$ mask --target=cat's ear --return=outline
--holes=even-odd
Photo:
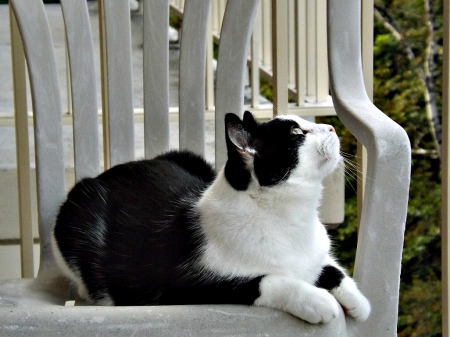
[[[254,117],[250,111],[245,111],[244,113],[243,120],[243,124],[249,129],[256,127],[258,124]]]
[[[250,134],[248,129],[240,119],[239,117],[232,113],[228,113],[225,117],[226,134],[227,144],[228,150],[231,151],[230,146],[232,146],[242,155],[253,156],[254,150],[250,148]],[[251,117],[254,122],[253,116]]]

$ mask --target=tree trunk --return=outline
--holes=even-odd
[[[428,37],[427,41],[426,56],[424,62],[424,77],[422,80],[426,88],[425,94],[426,110],[427,117],[439,157],[441,158],[442,148],[442,135],[441,120],[440,122],[436,99],[435,84],[433,74],[436,68],[435,57],[437,50],[436,44],[434,38],[435,24],[434,15],[432,8],[431,0],[425,0],[424,4],[427,15]]]
[[[440,159],[442,150],[442,132],[436,98],[435,85],[433,74],[436,67],[434,60],[436,55],[436,44],[434,40],[434,31],[435,24],[431,4],[431,0],[424,0],[424,4],[427,17],[428,34],[424,60],[421,67],[415,69],[424,87],[425,109],[426,115],[434,143],[435,149]],[[398,40],[409,60],[414,61],[416,57],[407,38],[398,24],[386,8],[379,3],[375,1],[375,16],[386,29],[392,34],[394,38]]]

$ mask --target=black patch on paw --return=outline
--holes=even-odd
[[[328,290],[334,289],[334,288],[338,287],[345,276],[343,272],[336,268],[330,265],[326,265],[323,269],[321,274],[315,284],[317,287],[322,288]]]

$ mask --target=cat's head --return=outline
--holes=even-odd
[[[242,120],[234,114],[230,113],[225,116],[225,129],[228,159],[225,169],[225,176],[231,186],[237,190],[246,190],[253,177],[260,186],[273,186],[289,182],[310,180],[319,181],[332,172],[337,166],[340,156],[339,152],[340,147],[338,138],[333,127],[329,125],[312,123],[294,115],[285,115],[279,116],[265,123],[258,123],[250,112],[246,111]]]

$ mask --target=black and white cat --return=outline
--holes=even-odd
[[[224,168],[216,175],[212,167],[201,158],[189,152],[170,152],[150,160],[137,161],[116,166],[93,179],[88,178],[77,183],[60,209],[54,232],[54,253],[60,269],[76,284],[80,296],[92,304],[117,305],[217,304],[222,303],[255,305],[281,309],[312,323],[328,322],[338,315],[338,301],[348,314],[358,320],[366,320],[370,312],[370,305],[352,280],[330,255],[330,242],[325,228],[320,222],[317,209],[321,200],[322,179],[334,170],[338,164],[340,144],[332,126],[308,122],[296,116],[279,116],[266,123],[257,123],[250,112],[246,112],[242,120],[234,114],[227,114],[225,119],[228,159]]]

